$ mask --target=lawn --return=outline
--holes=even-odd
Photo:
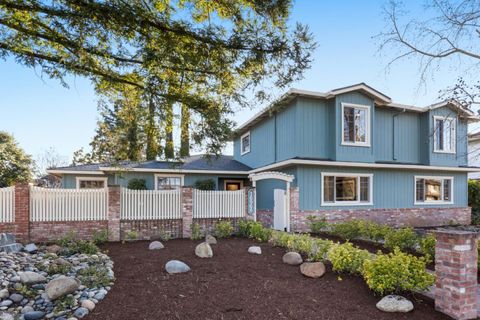
[[[106,250],[115,263],[114,269],[117,280],[106,298],[85,319],[91,320],[126,319],[296,319],[431,319],[441,320],[450,318],[434,310],[432,301],[419,296],[408,296],[414,302],[415,310],[407,314],[391,314],[380,311],[374,306],[381,298],[373,295],[361,277],[334,274],[327,263],[327,273],[320,279],[305,278],[297,267],[284,264],[281,259],[286,250],[261,243],[262,255],[252,255],[247,252],[248,246],[255,244],[251,239],[232,239],[219,239],[218,245],[213,245],[214,255],[213,259],[200,259],[195,256],[194,251],[199,241],[183,240],[171,240],[165,243],[165,249],[154,251],[148,251],[148,242],[116,243],[105,244],[102,249]],[[176,259],[186,262],[192,269],[189,273],[172,275],[166,273],[164,268],[166,261]]]

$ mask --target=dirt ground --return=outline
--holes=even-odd
[[[419,296],[410,296],[415,306],[415,310],[407,314],[387,314],[376,309],[375,305],[381,298],[373,295],[360,277],[334,274],[327,264],[328,271],[322,278],[312,279],[304,277],[299,271],[299,267],[286,265],[282,261],[284,249],[261,244],[263,255],[252,255],[247,253],[247,248],[255,243],[247,239],[226,239],[213,246],[214,255],[213,259],[200,259],[195,256],[194,249],[199,242],[188,240],[172,240],[165,243],[166,248],[158,251],[148,251],[148,242],[137,242],[124,244],[116,243],[107,244],[102,249],[107,250],[115,263],[114,270],[117,279],[112,289],[103,301],[84,319],[91,320],[189,319],[196,320],[205,319],[344,319],[369,320],[376,319],[434,319],[438,320],[450,318],[434,310],[432,301]],[[189,273],[172,275],[166,273],[164,268],[166,261],[176,259],[186,262],[192,269]]]

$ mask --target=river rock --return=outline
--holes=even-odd
[[[62,250],[62,247],[58,245],[54,244],[54,245],[47,246],[46,249],[47,252],[56,254]]]
[[[152,242],[151,242],[149,246],[149,250],[156,250],[163,249],[164,247],[164,245],[159,241],[154,241]]]
[[[14,303],[18,303],[22,301],[25,298],[20,294],[14,293],[9,296],[9,299],[13,301]]]
[[[0,311],[0,320],[14,320],[14,316],[9,313]]]
[[[93,301],[86,299],[88,300],[83,300],[81,304],[81,307],[88,309],[90,311],[92,311],[95,307],[95,303]]]
[[[261,255],[262,253],[261,247],[257,246],[250,246],[248,249],[248,253],[253,254]]]
[[[404,313],[412,311],[414,307],[412,302],[405,298],[401,296],[395,295],[388,295],[383,298],[377,303],[376,307],[380,310],[386,312],[400,312]]]
[[[27,244],[23,249],[24,251],[33,254],[31,253],[36,253],[38,250],[37,246],[33,243],[29,243],[31,244]]]
[[[206,243],[211,245],[212,244],[217,244],[217,241],[215,237],[209,234],[207,235],[206,236],[205,241]]]
[[[291,265],[298,265],[302,263],[303,261],[303,260],[300,254],[296,252],[287,252],[283,257],[282,259],[284,263]]]
[[[204,242],[199,244],[198,244],[195,249],[195,253],[198,257],[203,258],[212,258],[213,256],[213,251],[211,247],[208,243]]]
[[[88,315],[89,311],[89,310],[83,307],[79,307],[81,308],[76,309],[73,315],[75,317],[80,319]]]
[[[165,266],[166,271],[170,274],[183,273],[190,271],[190,267],[188,265],[181,261],[177,260],[171,260],[167,262]]]
[[[45,289],[48,297],[50,300],[54,300],[58,298],[74,292],[79,288],[79,284],[74,278],[68,277],[62,275],[52,280],[47,284]]]
[[[19,272],[20,282],[21,282],[28,285],[36,284],[46,282],[47,280],[44,276],[38,273],[30,271],[26,271],[24,272]]]
[[[4,289],[0,290],[0,300],[9,297],[9,293],[8,289]]]
[[[45,313],[41,311],[30,311],[32,312],[28,312],[23,315],[25,320],[33,320],[42,319],[44,317]]]
[[[300,265],[300,270],[302,274],[308,277],[313,278],[318,278],[324,275],[326,271],[325,265],[321,262],[305,262]]]

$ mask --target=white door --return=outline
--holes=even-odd
[[[274,207],[273,224],[273,229],[278,230],[285,231],[287,226],[286,221],[286,195],[285,190],[278,189],[274,189]]]

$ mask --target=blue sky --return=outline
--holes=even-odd
[[[365,82],[388,95],[396,102],[424,106],[436,101],[440,90],[454,83],[459,74],[459,70],[447,64],[431,75],[425,86],[420,86],[419,79],[418,60],[403,60],[397,63],[387,72],[385,67],[393,56],[393,52],[378,53],[378,40],[372,38],[386,28],[386,23],[382,15],[382,7],[387,1],[352,1],[296,1],[293,10],[292,20],[308,24],[318,43],[312,68],[306,72],[305,79],[291,86],[307,90],[324,91],[360,82]],[[56,81],[41,78],[37,71],[17,65],[12,59],[0,62],[0,130],[5,130],[13,134],[23,148],[35,157],[48,148],[54,147],[60,155],[70,158],[73,152],[81,147],[87,148],[94,132],[98,115],[96,97],[88,80],[80,78],[68,78],[69,89],[64,88]],[[259,105],[254,108],[240,111],[235,115],[235,119],[240,125],[264,106]],[[422,8],[414,1],[409,1],[408,6],[417,16],[422,14]],[[225,151],[231,154],[231,146]]]

